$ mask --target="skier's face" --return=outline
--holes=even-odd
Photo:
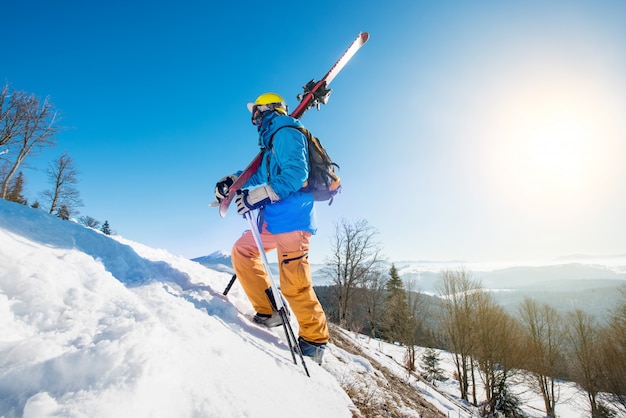
[[[266,112],[270,111],[270,108],[266,105],[254,105],[252,109],[252,124],[260,128],[263,120],[264,115],[265,117]]]

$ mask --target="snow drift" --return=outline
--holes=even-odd
[[[152,417],[240,417],[244,416],[267,417],[350,417],[353,405],[334,377],[321,367],[308,362],[311,378],[305,377],[301,365],[295,365],[285,343],[277,334],[254,325],[248,318],[253,313],[239,286],[234,287],[227,300],[220,294],[230,278],[229,274],[208,269],[195,262],[116,237],[112,237],[24,206],[0,200],[0,416],[7,417],[111,417],[115,416]]]

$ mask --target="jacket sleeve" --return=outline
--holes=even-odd
[[[244,185],[242,188],[248,188],[257,186],[261,184],[265,183],[265,177],[263,171],[264,173],[265,167],[265,156],[263,156],[264,161],[262,161],[260,166],[250,178]]]
[[[270,177],[268,183],[281,200],[285,199],[302,188],[308,177],[309,170],[308,157],[308,149],[306,137],[296,129],[287,128],[278,130],[274,137],[270,160]]]

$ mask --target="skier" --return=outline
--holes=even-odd
[[[288,116],[287,107],[282,97],[274,93],[265,93],[247,105],[259,134],[259,145],[265,152],[263,163],[243,187],[234,199],[238,214],[243,215],[251,210],[259,209],[259,227],[261,239],[265,252],[277,249],[281,290],[297,319],[299,326],[298,342],[303,355],[309,356],[320,365],[329,334],[325,314],[313,289],[308,258],[310,239],[317,229],[313,195],[301,190],[308,177],[308,150],[306,137],[296,129],[278,129],[282,127],[301,126],[300,120]],[[248,298],[256,311],[254,321],[268,327],[283,325],[279,314],[272,309],[270,282],[251,231],[247,230],[235,243],[232,249],[232,261],[235,272]],[[224,199],[238,174],[232,174],[221,179],[216,185],[215,194],[217,201]]]

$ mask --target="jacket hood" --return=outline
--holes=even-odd
[[[258,144],[260,148],[267,148],[271,137],[280,128],[288,126],[300,127],[304,125],[299,120],[290,116],[273,113],[272,114],[264,118],[259,133],[259,137]]]

